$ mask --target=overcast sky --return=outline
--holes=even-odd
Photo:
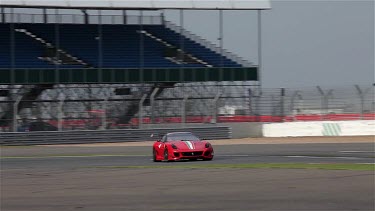
[[[272,10],[262,12],[263,34],[263,61],[262,80],[264,87],[295,87],[320,85],[325,86],[350,85],[356,84],[371,85],[374,81],[374,4],[373,0],[317,1],[302,0],[298,1],[287,1],[273,0],[272,5]],[[224,47],[249,60],[257,63],[257,15],[255,11],[224,11]],[[184,16],[185,28],[216,43],[219,36],[219,16],[217,11],[186,11]],[[166,12],[167,17],[175,22],[179,22],[179,13],[175,11]]]
[[[262,11],[263,43],[263,56],[262,83],[264,87],[295,87],[320,85],[325,86],[350,85],[357,84],[370,86],[375,81],[374,70],[374,0],[296,0],[292,1],[272,0],[272,10]],[[257,50],[257,11],[224,11],[224,47],[238,55],[256,64],[258,59]],[[218,44],[219,32],[219,11],[184,11],[184,27],[192,32]],[[165,11],[167,19],[179,25],[179,11]],[[114,14],[114,11],[103,11],[103,14]],[[151,15],[160,12],[145,12],[144,15]],[[139,14],[139,12],[128,12],[128,14]],[[30,13],[33,9],[25,9]]]

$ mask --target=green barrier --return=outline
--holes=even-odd
[[[258,81],[257,67],[225,68],[216,68],[149,68],[141,70],[142,69],[99,69],[95,68],[73,69],[30,69],[26,68],[18,69],[0,69],[0,84],[56,84],[54,83],[63,84],[92,83],[143,83],[166,82],[192,82],[215,81]]]

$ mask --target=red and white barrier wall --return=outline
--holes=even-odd
[[[325,121],[303,122],[296,122],[274,123],[267,123],[263,124],[262,132],[264,137],[287,137],[310,136],[360,136],[375,135],[375,120],[359,120],[355,121]]]

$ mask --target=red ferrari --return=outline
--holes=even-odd
[[[212,145],[208,142],[200,139],[192,133],[188,132],[175,132],[171,133],[168,133],[161,138],[162,139],[156,141],[153,146],[153,162],[164,161],[171,161],[182,160],[186,159],[193,160],[201,159],[206,160],[212,160],[214,155],[214,151]]]

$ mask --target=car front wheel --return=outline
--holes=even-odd
[[[160,160],[157,160],[156,156],[156,152],[154,148],[153,151],[153,161],[156,162],[160,162]]]
[[[169,155],[168,157],[168,151],[169,150],[165,149],[164,154],[164,159],[165,161],[169,161],[169,157],[168,159]]]

